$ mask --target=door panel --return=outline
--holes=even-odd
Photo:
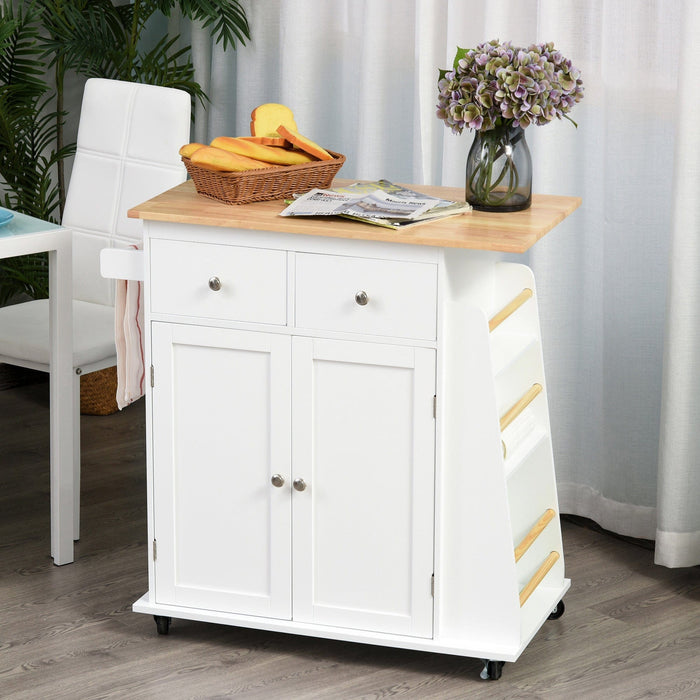
[[[432,404],[435,382],[435,354],[433,350],[366,343],[293,338],[293,453],[294,477],[305,479],[307,489],[293,493],[294,565],[294,620],[426,637],[432,636],[432,603],[430,580],[433,569],[434,431]]]
[[[291,593],[290,488],[274,488],[270,477],[275,473],[290,477],[290,340],[288,336],[214,328],[154,323],[152,335],[155,378],[153,393],[153,450],[156,539],[157,543],[155,602],[283,618],[291,618]]]

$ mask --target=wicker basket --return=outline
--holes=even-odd
[[[334,177],[345,162],[345,156],[329,151],[334,160],[316,161],[300,165],[276,166],[238,172],[218,172],[203,168],[184,157],[182,159],[198,193],[207,197],[229,204],[242,204],[260,201],[282,199],[306,192],[314,188],[325,188],[330,186]]]
[[[103,416],[115,413],[118,409],[116,398],[117,386],[117,367],[113,366],[80,376],[80,412],[84,415],[98,415]]]

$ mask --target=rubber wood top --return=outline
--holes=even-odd
[[[408,244],[520,253],[524,252],[580,206],[582,200],[577,197],[549,195],[533,195],[532,206],[525,211],[509,213],[490,213],[473,211],[440,220],[420,223],[399,231],[336,217],[282,217],[278,214],[286,207],[281,199],[241,205],[229,205],[198,194],[191,179],[131,209],[128,213],[129,217],[155,221],[192,224],[342,238],[396,242]],[[451,200],[465,200],[462,188],[414,185],[406,185],[413,190]],[[336,179],[333,183],[338,186],[350,184],[353,180]]]

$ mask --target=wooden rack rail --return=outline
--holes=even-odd
[[[542,386],[538,383],[534,383],[516,403],[511,406],[501,418],[500,421],[500,430],[503,431],[542,391]]]
[[[529,288],[524,288],[520,293],[490,319],[489,324],[489,331],[491,332],[510,316],[528,300],[533,296],[533,291]]]
[[[555,511],[549,507],[544,513],[537,522],[531,529],[520,543],[514,550],[515,556],[515,561],[518,562],[529,548],[543,531],[548,524],[555,516]]]
[[[520,593],[520,606],[522,607],[527,600],[554,565],[560,556],[558,552],[552,551]]]

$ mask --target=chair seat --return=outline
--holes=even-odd
[[[0,308],[0,356],[22,359],[48,366],[50,358],[49,325],[49,300],[41,299]],[[73,300],[73,367],[79,367],[117,355],[114,340],[114,307],[77,300]]]

